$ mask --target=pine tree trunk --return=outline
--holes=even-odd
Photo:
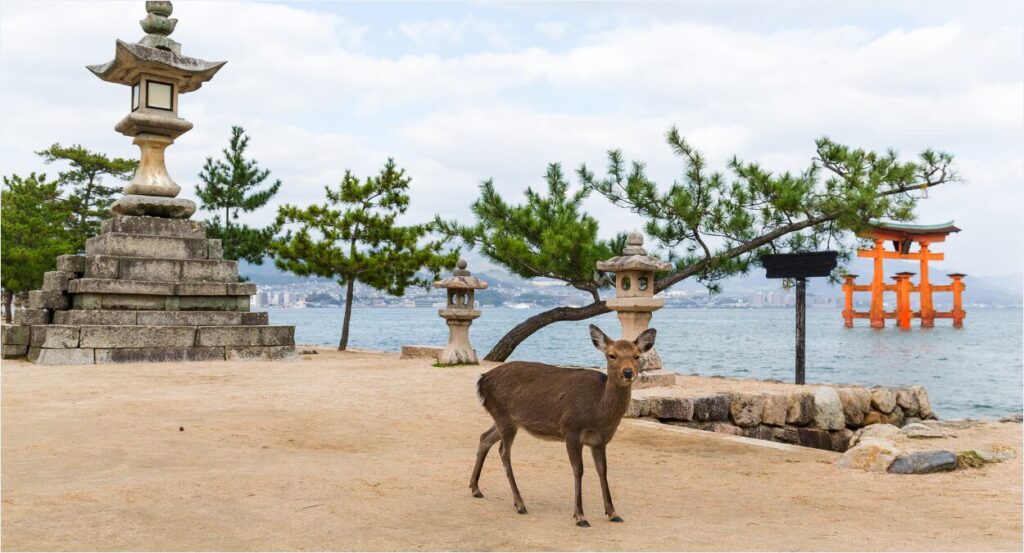
[[[14,293],[12,291],[4,290],[2,294],[3,294],[3,312],[4,322],[8,324],[12,324],[12,305],[13,297]]]
[[[487,355],[484,360],[493,361],[505,361],[518,345],[542,328],[555,322],[583,320],[606,313],[610,312],[604,301],[599,301],[580,308],[566,307],[558,307],[532,316],[516,326],[502,337]]]
[[[346,292],[345,309],[342,332],[338,350],[343,352],[347,349],[349,334],[349,329],[351,317],[352,305],[354,290],[354,279],[349,279],[347,285]]]

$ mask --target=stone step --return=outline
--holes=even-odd
[[[123,310],[70,310],[68,311],[58,311],[53,314],[53,323],[60,325],[143,325],[197,326],[268,325],[270,320],[267,312],[207,311],[145,311]]]
[[[207,326],[135,325],[38,325],[31,328],[30,349],[141,348],[236,347],[294,346],[294,327],[265,325]]]
[[[238,283],[238,261],[211,259],[173,259],[154,257],[132,257],[96,255],[83,257],[83,277],[88,278],[133,280],[172,282],[207,282]],[[60,278],[55,275],[54,280]]]
[[[110,232],[86,239],[86,256],[104,255],[126,257],[140,257],[174,259],[220,259],[222,255],[221,241],[217,239],[189,238],[174,236],[131,234],[120,232]]]
[[[191,296],[85,293],[80,293],[72,296],[72,309],[77,310],[111,310],[166,311],[211,311],[248,312],[250,307],[250,295],[228,296]]]
[[[68,285],[68,293],[73,295],[78,294],[109,294],[155,296],[250,296],[256,293],[255,283],[192,282],[157,281],[101,278],[82,278],[71,280]]]
[[[225,346],[147,347],[52,349],[46,348],[28,348],[28,358],[36,364],[45,365],[82,365],[98,363],[135,363],[201,361],[250,361],[295,360],[301,359],[291,344],[282,346]]]
[[[204,223],[197,221],[144,216],[116,216],[101,223],[101,234],[116,233],[189,238],[206,238],[206,231]]]

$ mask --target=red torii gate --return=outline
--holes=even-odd
[[[851,328],[855,318],[868,318],[872,328],[884,328],[886,318],[896,319],[899,329],[910,329],[911,318],[920,318],[922,327],[933,327],[935,318],[951,318],[955,327],[961,327],[965,316],[962,306],[962,293],[965,287],[962,281],[965,274],[959,273],[948,274],[952,282],[946,285],[935,285],[930,282],[928,262],[944,260],[944,254],[930,251],[930,244],[945,241],[947,235],[961,230],[950,222],[937,225],[916,225],[886,222],[875,222],[870,229],[857,236],[874,240],[874,249],[858,249],[858,257],[874,259],[872,282],[867,285],[854,284],[855,275],[844,275],[845,304],[843,314],[845,327]],[[893,276],[895,284],[884,284],[883,259],[920,260],[920,279],[917,285],[910,283],[911,272],[900,272]],[[946,312],[934,311],[932,296],[933,292],[951,292],[953,296],[953,309]],[[871,306],[868,312],[856,312],[853,307],[853,292],[871,292]],[[896,311],[884,311],[883,294],[888,290],[896,293]],[[910,292],[919,292],[920,311],[912,311],[910,307]],[[893,250],[885,250],[885,242],[893,243]],[[915,242],[919,245],[917,251],[911,252],[911,246]]]

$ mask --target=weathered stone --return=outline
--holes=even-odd
[[[891,413],[896,406],[896,394],[891,388],[876,387],[871,390],[872,398],[872,405],[874,409],[886,414]]]
[[[403,345],[401,348],[401,353],[400,358],[405,359],[421,358],[436,359],[441,352],[443,348],[437,346],[421,345]]]
[[[117,348],[140,347],[183,347],[206,344],[196,344],[196,328],[187,326],[83,326],[80,333],[80,347],[85,348]]]
[[[68,305],[68,298],[62,291],[56,290],[34,290],[29,292],[29,309],[66,309]]]
[[[691,421],[694,417],[694,403],[690,398],[682,397],[659,397],[650,399],[649,406],[649,415],[661,419],[683,421]]]
[[[241,319],[239,324],[246,325],[269,325],[269,314],[266,312],[243,312],[239,314]]]
[[[237,326],[235,327],[202,327],[198,328],[196,339],[196,345],[203,346],[269,346],[290,345],[294,344],[294,327],[288,326]]]
[[[728,421],[730,408],[730,402],[728,396],[721,394],[712,394],[693,397],[693,420],[701,422],[719,421],[723,422]]]
[[[626,417],[636,418],[650,415],[650,402],[645,399],[631,398],[629,406],[627,408]]]
[[[109,255],[123,257],[150,257],[176,259],[205,259],[207,255],[207,241],[203,239],[157,236],[135,235],[120,233],[109,233],[86,239],[86,255]]]
[[[864,416],[863,426],[867,427],[879,424],[882,424],[882,414],[874,409]]]
[[[803,446],[829,450],[831,449],[831,437],[828,430],[821,429],[813,427],[797,427],[798,437],[798,444]]]
[[[246,282],[244,283],[227,283],[227,294],[235,296],[251,296],[256,294],[256,285],[253,283]]]
[[[911,424],[915,424],[923,422],[920,418],[916,417],[905,417],[904,420],[904,426]]]
[[[137,318],[139,325],[201,326],[227,326],[243,324],[242,319],[243,313],[222,311],[156,311],[152,312],[139,312]]]
[[[786,418],[789,401],[788,395],[781,393],[769,393],[764,395],[764,407],[762,413],[761,419],[764,424],[776,426],[783,426],[786,422]]]
[[[79,327],[67,325],[38,325],[31,327],[31,346],[35,348],[76,348],[79,344]]]
[[[75,273],[64,271],[46,271],[43,276],[43,290],[53,290],[63,292],[67,290],[68,286],[68,281],[75,277]]]
[[[12,359],[26,356],[29,348],[29,346],[25,344],[0,344],[0,357],[7,359]]]
[[[29,347],[28,359],[36,364],[43,365],[73,365],[94,364],[94,350],[90,348],[79,348],[59,349],[41,348]]]
[[[110,294],[76,293],[73,297],[73,309],[84,310],[161,310],[165,308],[166,302],[166,296],[127,294]]]
[[[125,348],[99,348],[95,350],[96,363],[124,363],[147,362],[172,362],[225,360],[224,348],[220,347],[129,347]]]
[[[814,418],[814,395],[807,393],[798,393],[789,396],[786,419],[786,423],[799,426],[808,425]]]
[[[120,279],[143,281],[174,282],[181,280],[182,260],[155,258],[120,258]]]
[[[899,433],[909,438],[920,439],[925,439],[944,438],[952,435],[949,432],[939,427],[926,425],[919,423],[904,425],[900,430]]]
[[[950,471],[955,470],[957,463],[956,455],[948,451],[927,451],[923,452],[916,452],[900,455],[895,460],[888,468],[888,472],[898,474],[923,474],[944,471]]]
[[[175,294],[181,296],[222,296],[229,295],[226,283],[208,282],[192,282],[190,283],[180,283],[175,285]]]
[[[897,405],[890,414],[882,413],[880,415],[880,422],[890,424],[897,426],[902,426],[904,419],[902,409]]]
[[[1017,455],[1012,448],[1003,446],[990,449],[976,449],[971,451],[980,459],[986,463],[996,463],[1008,460],[1013,458]]]
[[[137,324],[137,311],[111,310],[112,311],[101,310],[69,310],[55,312],[53,318],[54,324],[63,325],[133,325]]]
[[[196,211],[196,204],[189,200],[181,198],[150,196],[152,195],[125,194],[111,206],[111,211],[117,215],[128,216],[148,216],[175,219],[187,219]]]
[[[912,386],[908,389],[913,392],[917,400],[919,408],[918,415],[921,419],[931,419],[935,417],[930,404],[927,390],[922,386]]]
[[[71,294],[111,294],[134,295],[162,296],[175,295],[175,284],[168,282],[142,281],[113,279],[101,279],[83,278],[72,281],[68,288]]]
[[[298,360],[300,357],[295,350],[294,346],[290,345],[275,346],[225,347],[225,356],[228,361],[262,360],[266,361],[275,360]]]
[[[742,435],[751,438],[763,440],[772,440],[773,436],[773,429],[771,426],[763,425],[756,425],[758,426],[748,427],[742,429]]]
[[[168,303],[168,310],[183,310],[236,311],[248,311],[250,296],[227,296],[223,297],[215,296],[186,296],[184,297],[174,297],[173,307]]]
[[[13,315],[13,322],[15,325],[26,326],[49,324],[51,316],[51,310],[47,309],[37,309],[23,308],[15,311]]]
[[[2,325],[2,343],[12,345],[27,345],[30,343],[31,335],[31,326],[24,326],[6,325]]]
[[[814,417],[815,425],[819,428],[829,430],[839,430],[845,428],[846,424],[840,399],[835,389],[827,386],[819,386],[814,391]]]
[[[294,326],[278,325],[266,325],[257,327],[260,332],[260,341],[259,345],[264,346],[289,346],[294,344]]]
[[[119,258],[108,256],[87,256],[86,260],[84,277],[92,279],[115,279],[119,278]]]
[[[797,427],[787,426],[783,426],[781,427],[774,427],[772,430],[772,436],[773,440],[785,443],[795,444],[799,443],[799,433]]]
[[[854,446],[862,439],[874,438],[892,441],[898,436],[900,429],[894,425],[877,423],[862,428],[856,431],[850,439],[850,447]]]
[[[912,390],[908,388],[902,388],[896,390],[897,398],[897,404],[902,410],[905,417],[916,417],[919,412],[919,403],[917,399],[917,394]]]
[[[181,262],[181,280],[185,282],[219,282],[232,283],[237,281],[238,277],[238,262],[229,260],[188,260]]]
[[[871,393],[867,389],[860,387],[839,387],[836,391],[841,401],[845,420],[848,426],[855,427],[859,427],[863,425],[864,416],[871,410]]]
[[[761,424],[761,416],[764,410],[765,400],[763,394],[732,394],[730,398],[730,413],[733,423],[741,427],[753,427]]]
[[[837,463],[838,468],[856,469],[874,472],[886,472],[899,453],[898,448],[891,441],[878,438],[867,438],[862,440],[855,446],[850,448],[842,455]]]
[[[849,444],[854,432],[847,428],[830,432],[831,448],[833,451],[842,452],[847,451]]]
[[[704,431],[720,433],[730,435],[743,436],[745,431],[741,428],[727,422],[719,421],[713,421],[711,422],[697,423],[696,428]]]
[[[78,255],[61,255],[56,258],[56,267],[58,271],[71,272],[71,273],[82,274],[85,272],[85,257]]]
[[[136,234],[193,238],[205,238],[205,227],[203,223],[198,221],[142,216],[116,216],[101,222],[101,233],[115,233]]]
[[[208,239],[207,252],[208,252],[207,259],[214,259],[218,260],[223,258],[223,252],[222,241],[219,239]]]

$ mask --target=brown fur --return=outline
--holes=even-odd
[[[595,326],[591,325],[591,337],[596,347],[605,353],[607,361],[607,374],[587,369],[574,369],[530,362],[512,362],[501,365],[482,375],[478,381],[477,390],[482,404],[495,421],[494,425],[482,434],[476,462],[470,485],[474,496],[482,497],[478,483],[484,460],[491,446],[500,441],[499,449],[518,512],[524,515],[527,511],[515,482],[510,459],[510,448],[520,427],[538,438],[565,442],[576,481],[576,501],[574,516],[578,526],[590,526],[583,515],[581,492],[583,445],[590,446],[601,483],[606,513],[611,521],[621,522],[613,507],[606,476],[605,446],[612,438],[629,404],[632,380],[638,375],[639,355],[653,347],[656,331],[650,329],[641,334],[636,341],[613,341]]]

